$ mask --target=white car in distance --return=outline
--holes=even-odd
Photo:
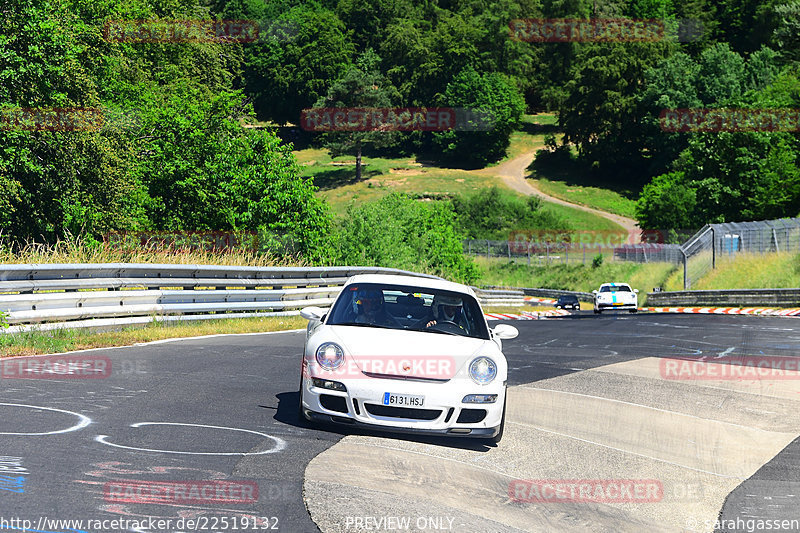
[[[330,310],[313,307],[304,308],[300,314],[309,321],[302,364],[299,409],[308,421],[346,424],[390,431],[481,438],[499,442],[502,437],[505,417],[507,366],[500,339],[514,339],[519,333],[513,326],[501,324],[490,330],[474,292],[467,286],[443,280],[408,276],[375,274],[354,276],[347,281]]]
[[[632,314],[638,311],[638,289],[634,290],[627,283],[603,283],[599,289],[593,291],[594,297],[594,313],[599,314],[606,310],[629,310]]]

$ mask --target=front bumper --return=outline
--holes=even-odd
[[[496,437],[502,419],[505,396],[505,385],[500,381],[484,387],[461,379],[452,379],[445,383],[423,382],[403,379],[363,378],[339,380],[347,388],[347,392],[314,387],[311,377],[304,377],[302,381],[303,397],[303,413],[308,419],[343,424],[377,430],[405,433],[485,438]],[[425,396],[425,402],[422,408],[416,409],[384,406],[382,400],[386,392],[393,393]],[[466,394],[497,394],[497,400],[492,403],[461,403]],[[478,422],[473,420],[481,416],[480,409],[486,412]],[[458,422],[461,417],[469,421]]]
[[[637,303],[627,303],[623,304],[617,303],[597,303],[595,306],[596,309],[605,310],[629,310],[638,308]]]

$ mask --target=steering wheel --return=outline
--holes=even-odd
[[[461,334],[465,331],[462,326],[452,321],[448,320],[437,320],[436,324],[430,327],[446,332]]]

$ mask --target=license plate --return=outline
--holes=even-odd
[[[612,304],[615,306],[620,306],[625,304],[622,302],[617,302]]]
[[[383,397],[383,404],[388,406],[411,407],[422,407],[424,404],[424,396],[407,395],[403,394],[397,394],[386,392]]]

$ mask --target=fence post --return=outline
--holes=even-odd
[[[712,240],[712,269],[716,269],[716,234],[714,226],[712,224],[711,228]]]
[[[507,245],[508,258],[510,262],[511,259],[511,251],[510,240]]]
[[[487,261],[490,257],[490,247],[489,240],[486,241],[487,245]]]
[[[586,245],[584,242],[583,247],[583,263],[585,266],[586,262]]]
[[[569,244],[566,244],[565,247],[565,264],[569,265],[569,257],[568,252],[569,248]]]
[[[549,243],[546,243],[546,263],[549,267],[550,263],[549,248]]]
[[[531,264],[530,249],[531,245],[530,241],[528,241],[527,246],[527,250],[528,266],[532,265]]]
[[[471,255],[471,249],[472,239],[468,240],[468,255],[472,256]]]
[[[688,277],[688,270],[687,266],[688,262],[688,256],[682,247],[680,250],[683,256],[683,268],[684,286],[684,290],[689,290],[690,284]]]

